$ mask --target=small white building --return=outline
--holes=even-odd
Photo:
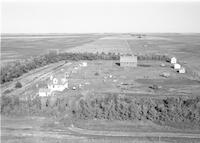
[[[83,62],[79,64],[81,67],[87,67],[87,62]]]
[[[176,64],[177,63],[177,59],[174,57],[172,57],[170,61],[172,64]]]
[[[62,75],[58,75],[52,76],[51,75],[50,80],[48,84],[48,89],[52,90],[51,91],[51,92],[54,91],[62,91],[67,88],[68,88],[68,80],[67,80],[65,75],[64,74]]]
[[[174,64],[174,69],[175,69],[179,70],[181,67],[181,65],[177,63]]]
[[[83,62],[82,65],[83,67],[87,67],[87,62]]]
[[[185,73],[186,72],[184,67],[181,67],[178,72],[181,73]]]
[[[39,91],[39,96],[42,97],[46,97],[51,95],[51,90],[46,88],[40,88]]]

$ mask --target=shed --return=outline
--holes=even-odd
[[[186,72],[184,67],[181,67],[178,72],[181,73],[185,73]]]
[[[120,55],[120,66],[123,67],[137,67],[137,56],[128,54],[124,55]]]
[[[172,57],[170,61],[172,64],[176,64],[177,63],[177,59],[174,57]]]
[[[174,69],[178,69],[178,71],[181,67],[181,65],[177,63],[175,64],[174,65]]]

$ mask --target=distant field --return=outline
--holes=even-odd
[[[3,63],[19,59],[29,58],[31,56],[35,56],[44,54],[48,53],[49,48],[50,49],[59,49],[60,51],[61,52],[67,49],[85,44],[93,41],[102,36],[100,35],[90,34],[86,34],[72,35],[74,34],[68,35],[54,35],[50,34],[48,35],[2,35],[1,44],[1,62]]]
[[[128,45],[127,41],[123,39],[118,39],[107,37],[109,38],[102,38],[91,43],[86,44],[81,46],[79,46],[69,49],[65,50],[68,52],[83,53],[81,52],[97,53],[95,52],[103,53],[101,52],[108,53],[122,53],[120,54],[125,53],[130,53],[131,51],[131,50]]]

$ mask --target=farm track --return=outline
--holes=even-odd
[[[64,139],[78,139],[85,138],[80,136],[75,135],[74,136],[72,132],[71,134],[71,131],[55,129],[54,130],[40,129],[18,128],[2,128],[1,133],[1,137],[5,136],[9,136],[9,137],[13,136],[18,137],[45,137],[49,138]]]
[[[33,128],[12,128],[2,127],[1,133],[1,137],[7,136],[12,137],[10,136],[21,137],[45,137],[49,138],[66,139],[83,139],[87,137],[93,136],[104,137],[123,137],[142,138],[146,137],[161,138],[170,138],[195,139],[200,140],[200,136],[199,133],[186,133],[176,132],[178,133],[170,132],[147,132],[139,131],[127,132],[107,131],[100,131],[84,129],[72,126],[69,127],[65,129],[53,129]]]
[[[68,127],[68,129],[74,132],[78,133],[82,135],[89,135],[109,137],[111,136],[114,137],[157,137],[174,138],[183,138],[196,139],[200,139],[200,134],[198,133],[184,133],[178,132],[180,133],[168,132],[124,132],[108,131],[97,131],[85,129],[80,128],[72,126],[70,127]]]
[[[180,97],[184,97],[182,96],[188,97],[186,96],[191,97],[191,95],[194,96],[199,96],[199,94],[198,93],[194,94],[186,92],[181,92],[167,93],[169,94],[164,93],[152,92],[153,93],[145,92],[136,92],[132,91],[134,92],[129,91],[121,92],[109,92],[111,91],[107,92],[103,91],[101,92],[97,92],[95,93],[102,94],[125,94],[129,96],[138,97],[159,97],[157,98],[164,97],[175,97],[173,96]]]

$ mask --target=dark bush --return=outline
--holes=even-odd
[[[158,90],[159,88],[159,86],[154,84],[148,87],[154,90]]]
[[[97,76],[100,74],[97,72],[96,71],[94,75]]]
[[[16,84],[15,83],[15,88],[21,88],[22,86],[22,85],[18,80]]]

